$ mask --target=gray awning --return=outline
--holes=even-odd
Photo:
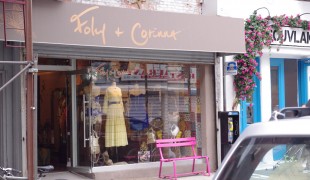
[[[63,2],[47,0],[33,0],[33,42],[36,44],[47,44],[92,47],[119,48],[121,49],[142,49],[147,51],[152,50],[169,50],[170,52],[181,51],[189,51],[193,53],[202,52],[232,54],[245,52],[244,29],[244,23],[243,19],[214,16],[197,15],[140,10],[100,6],[69,2]],[[11,41],[22,40],[22,33],[12,33],[7,36]],[[3,33],[0,31],[0,38],[3,39]]]

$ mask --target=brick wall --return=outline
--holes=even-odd
[[[73,2],[89,4],[94,4],[106,6],[119,7],[126,8],[139,9],[140,5],[140,9],[147,10],[163,11],[170,12],[184,13],[193,14],[201,14],[201,7],[200,0],[76,0],[72,0]],[[139,2],[140,1],[139,5],[138,5],[137,1]]]

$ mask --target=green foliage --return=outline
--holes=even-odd
[[[310,23],[307,21],[301,20],[299,14],[295,17],[291,16],[289,17],[284,15],[264,18],[254,12],[249,18],[245,20],[245,35],[246,53],[237,55],[233,58],[237,62],[238,68],[238,72],[234,79],[234,91],[236,92],[236,96],[234,102],[233,109],[235,109],[236,105],[240,103],[241,100],[247,100],[248,102],[252,102],[252,97],[256,84],[254,80],[254,76],[258,77],[258,79],[261,79],[260,73],[257,70],[257,63],[255,59],[258,56],[262,56],[262,50],[266,47],[271,48],[271,43],[274,41],[273,36],[274,31],[279,39],[280,45],[283,44],[284,38],[283,40],[282,27],[286,26],[296,28],[301,28],[308,31]]]

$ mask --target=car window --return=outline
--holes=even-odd
[[[273,180],[285,180],[292,179],[297,180],[310,179],[310,137],[257,137],[253,138],[249,138],[243,141],[237,148],[226,164],[221,175],[218,179],[245,180],[264,180],[268,179]]]

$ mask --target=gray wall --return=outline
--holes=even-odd
[[[21,117],[21,81],[20,76],[0,92],[0,156],[0,166],[17,168],[18,169],[22,169],[22,147],[21,142],[22,138]],[[1,87],[8,81],[17,73],[20,71],[21,66],[19,65],[6,64],[0,63],[0,85]],[[20,52],[19,48],[6,48],[2,42],[0,44],[0,61],[19,61],[20,56]]]

